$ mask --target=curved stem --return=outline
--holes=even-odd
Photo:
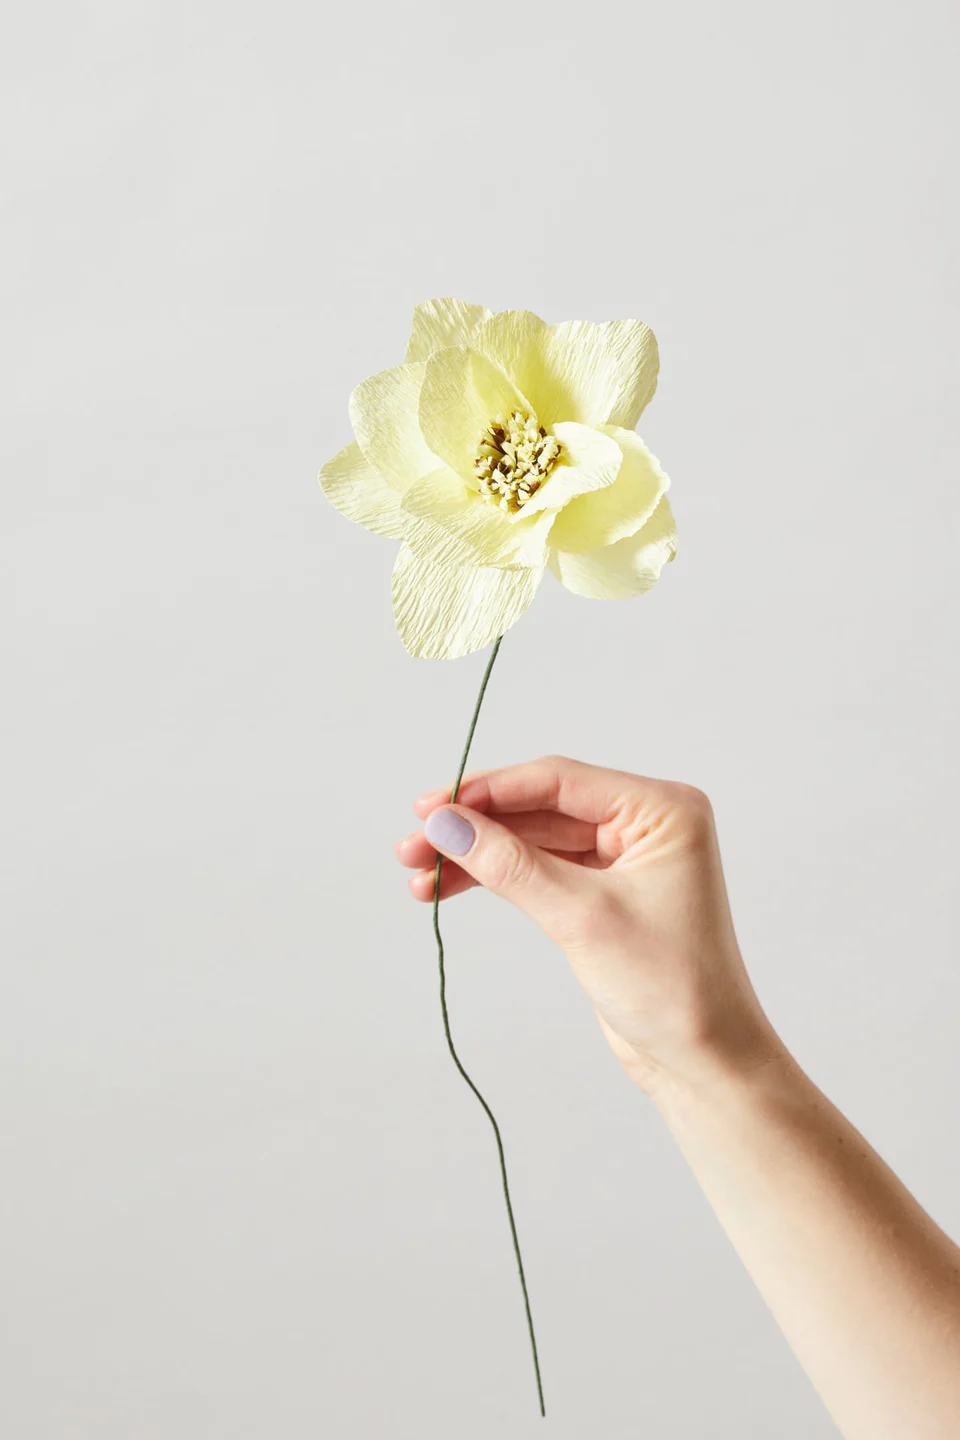
[[[490,1122],[496,1140],[505,1204],[523,1297],[536,1381],[541,1416],[546,1416],[536,1339],[527,1285],[511,1199],[503,1144],[499,1126],[489,1105],[463,1066],[453,1043],[446,998],[446,981],[444,947],[439,924],[440,884],[444,857],[438,856],[436,868],[433,908],[433,926],[438,952],[441,1009],[446,1040],[450,1055],[459,1073],[482,1107]],[[481,684],[451,796],[451,801],[456,801],[464,773],[488,682],[502,642],[502,635],[494,644]]]

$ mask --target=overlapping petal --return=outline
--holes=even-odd
[[[584,553],[610,545],[636,533],[655,511],[661,497],[669,487],[669,480],[656,459],[634,432],[613,426],[604,426],[604,434],[618,445],[622,459],[614,484],[572,500],[558,515],[550,537],[551,546],[566,553]]]
[[[509,415],[515,409],[528,410],[530,405],[500,368],[478,351],[467,348],[447,348],[437,352],[427,361],[419,405],[420,427],[426,444],[448,466],[466,480],[472,482],[479,440],[492,419]]]
[[[551,549],[549,562],[551,569],[568,589],[582,597],[598,599],[620,599],[643,593],[655,584],[665,563],[673,559],[677,545],[676,529],[668,499],[664,494],[652,516],[638,532],[606,547],[584,554],[573,554]]]
[[[553,433],[563,446],[562,460],[514,518],[515,525],[531,515],[544,510],[560,511],[577,497],[613,486],[621,465],[622,452],[615,440],[599,431],[567,420],[553,425]]]
[[[393,572],[393,606],[398,631],[408,651],[414,656],[433,659],[455,658],[482,648],[509,630],[532,601],[544,570],[442,565],[421,558],[408,546],[402,547]]]
[[[319,484],[327,499],[345,517],[373,532],[393,538],[403,538],[406,519],[401,507],[399,494],[369,462],[356,442],[351,442],[322,467],[319,477]]]
[[[446,297],[429,300],[416,306],[414,310],[411,335],[406,352],[406,362],[426,360],[438,350],[452,346],[470,346],[481,324],[490,317],[492,312],[485,307]]]
[[[408,518],[404,534],[417,553],[440,562],[458,564],[542,567],[545,561],[547,537],[554,518],[553,513],[526,514],[527,506],[514,518],[481,498],[476,490],[449,469],[441,469],[415,483],[403,496],[403,509]]]
[[[414,481],[436,467],[437,460],[425,444],[418,418],[420,396],[426,370],[425,362],[396,367],[378,373],[358,384],[350,398],[350,416],[356,438],[365,456],[384,478],[401,493]]]
[[[656,338],[648,326],[634,319],[598,323],[582,321],[566,322],[551,326],[529,311],[507,311],[493,315],[478,328],[473,344],[503,369],[530,401],[542,423],[551,426],[562,420],[573,420],[588,425],[612,424],[632,429],[655,391],[659,366]]]

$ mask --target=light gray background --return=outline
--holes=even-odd
[[[2,66],[4,175],[2,529],[16,606],[4,633],[2,1368],[0,1421],[15,1440],[225,1440],[541,1435],[490,1133],[443,1051],[428,912],[409,903],[391,844],[412,825],[411,798],[451,776],[483,662],[414,663],[394,636],[388,598],[394,546],[350,526],[325,505],[313,481],[318,465],[349,438],[346,398],[356,380],[401,358],[414,301],[444,292],[560,318],[641,315],[659,332],[663,380],[641,430],[673,477],[682,553],[653,596],[608,606],[575,599],[551,581],[505,645],[476,743],[477,763],[511,762],[553,751],[700,783],[714,796],[741,939],[763,1000],[794,1051],[954,1235],[960,1231],[956,693],[958,286],[956,15],[950,4],[763,3],[559,6],[133,4],[22,5],[6,24]],[[624,1083],[562,961],[517,915],[476,894],[448,910],[451,1000],[461,1051],[503,1118],[540,1337],[552,1433],[559,1437],[825,1437],[835,1434],[653,1111]]]

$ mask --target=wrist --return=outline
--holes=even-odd
[[[670,1126],[693,1112],[725,1095],[744,1095],[771,1085],[777,1088],[794,1076],[800,1076],[799,1067],[773,1028],[766,1024],[762,1030],[736,1046],[700,1046],[676,1065],[658,1067],[655,1075],[642,1088]]]

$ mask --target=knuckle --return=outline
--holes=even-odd
[[[534,771],[543,796],[542,804],[560,809],[560,803],[565,789],[578,763],[567,757],[557,754],[550,754],[534,762]]]
[[[529,880],[532,870],[532,861],[528,850],[516,836],[508,835],[497,845],[490,858],[487,883],[490,888],[498,892],[514,892],[523,888]]]
[[[700,789],[692,785],[682,784],[679,788],[683,807],[690,813],[708,817],[712,817],[712,807],[708,796]]]
[[[571,763],[566,757],[551,754],[542,757],[533,763],[533,767],[536,777],[547,787],[553,787],[560,781],[569,768]]]
[[[701,790],[694,786],[683,784],[676,787],[675,801],[678,813],[688,838],[695,843],[701,843],[709,839],[714,829],[714,813],[709,797]]]

